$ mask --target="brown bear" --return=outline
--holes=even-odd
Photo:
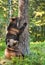
[[[6,35],[6,42],[7,48],[5,50],[5,56],[9,58],[10,57],[11,58],[13,56],[22,56],[20,55],[24,56],[21,51],[21,49],[20,51],[18,47],[19,41],[19,36],[21,35],[25,28],[27,24],[28,23],[24,23],[22,27],[19,28],[17,24],[18,24],[20,20],[19,19],[18,17],[14,18],[11,18],[10,23],[7,29],[8,33]]]

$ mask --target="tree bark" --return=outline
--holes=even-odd
[[[25,23],[26,21],[27,25],[23,33],[22,32],[22,36],[21,34],[19,39],[20,41],[19,47],[24,55],[29,55],[30,54],[29,45],[29,38],[28,25],[28,0],[19,0],[19,7],[18,16],[21,20],[19,23],[20,28],[23,24],[24,23]]]

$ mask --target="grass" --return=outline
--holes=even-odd
[[[33,42],[35,43],[32,42],[30,46],[31,51],[32,55],[31,55],[33,59],[37,64],[38,65],[45,65],[45,42],[35,42],[37,43]]]
[[[16,64],[17,65],[45,65],[45,42],[31,42],[30,45],[30,55],[29,56],[25,56],[24,60],[22,61],[16,58],[14,59],[15,58],[12,59],[13,63],[17,63]],[[1,42],[0,45],[0,58],[3,57],[4,53],[5,46],[6,48],[5,42]],[[12,64],[14,65],[16,65],[14,64]],[[8,65],[8,64],[7,63],[7,65]],[[10,63],[10,65],[11,65],[11,64]]]
[[[6,46],[4,41],[2,42],[0,42],[0,56],[1,58],[4,54],[4,50]]]

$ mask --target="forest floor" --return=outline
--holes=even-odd
[[[45,65],[45,41],[44,42],[32,42],[30,43],[30,55],[28,57],[27,56],[25,57],[24,62],[22,60],[20,64],[19,60],[16,59],[15,62],[17,63],[17,65],[21,65],[22,62],[24,63],[22,65],[29,65],[30,64],[30,65]],[[0,62],[2,58],[4,58],[4,51],[6,47],[5,42],[0,42]],[[11,62],[8,61],[9,62],[9,64],[3,64],[3,65],[15,65],[15,64],[11,64]],[[14,59],[13,59],[13,62],[14,62]],[[5,60],[4,60],[5,61]],[[17,61],[16,60],[17,60]],[[17,62],[18,61],[18,62]]]

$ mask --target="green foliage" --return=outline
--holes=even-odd
[[[30,26],[29,24],[29,29],[31,40],[32,41],[44,41],[45,39],[45,0],[28,0],[30,1],[29,4],[29,12],[27,13],[31,14],[29,16],[29,20]]]

